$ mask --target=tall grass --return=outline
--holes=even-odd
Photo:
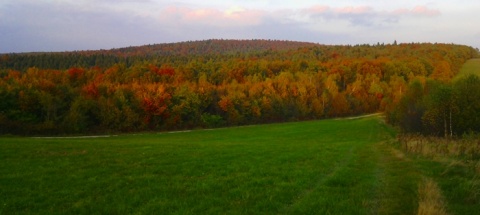
[[[456,214],[472,214],[473,211],[480,211],[480,138],[474,135],[470,135],[460,139],[448,139],[433,137],[428,137],[417,135],[400,135],[397,142],[402,150],[409,157],[414,159],[421,169],[430,179],[424,180],[419,186],[419,205],[418,214],[443,214],[447,211]],[[441,198],[441,191],[443,191],[445,198]]]
[[[480,138],[473,136],[468,136],[464,138],[458,139],[450,139],[435,137],[407,134],[405,134],[398,137],[399,142],[404,150],[408,153],[418,154],[423,156],[432,158],[435,157],[452,157],[457,159],[466,160],[476,160],[480,159]]]
[[[417,215],[446,215],[447,213],[444,204],[444,198],[438,186],[435,181],[429,178],[425,178],[419,185],[418,191],[419,201],[418,211]]]

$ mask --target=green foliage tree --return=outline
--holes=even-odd
[[[425,99],[425,112],[422,118],[423,123],[425,126],[425,132],[430,134],[437,135],[442,135],[445,137],[453,137],[453,120],[452,116],[457,109],[455,95],[451,85],[442,83],[430,84],[435,86],[429,86],[432,88],[428,94]]]
[[[458,110],[454,116],[456,122],[454,129],[458,135],[470,132],[480,132],[480,78],[474,75],[470,75],[466,77],[459,80],[454,84],[453,89],[456,96],[456,103]]]
[[[397,114],[398,119],[393,120],[398,123],[405,132],[414,132],[419,133],[423,132],[422,119],[425,109],[423,100],[424,94],[424,89],[423,84],[418,80],[414,80],[409,86],[404,97],[403,96],[398,105],[398,116]]]

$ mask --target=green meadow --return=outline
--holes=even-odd
[[[326,120],[262,125],[169,133],[155,133],[85,138],[52,138],[0,137],[0,214],[416,214],[419,206],[419,184],[427,177],[431,178],[442,177],[442,163],[408,156],[395,147],[395,131],[383,123],[380,116],[371,116],[367,118]],[[445,204],[448,212],[479,212],[479,205],[460,201]],[[446,181],[443,185],[453,189],[456,185]]]
[[[469,60],[463,64],[462,69],[461,67],[460,73],[456,76],[455,76],[454,80],[458,80],[458,79],[469,75],[472,74],[479,76],[480,76],[480,58],[475,58]]]

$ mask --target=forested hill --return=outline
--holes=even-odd
[[[423,43],[380,45],[330,46],[307,43],[262,40],[240,41],[210,40],[206,41],[146,46],[105,51],[3,55],[0,70],[0,133],[25,134],[50,134],[128,132],[151,130],[167,130],[240,125],[258,123],[327,118],[393,110],[400,103],[411,83],[420,83],[428,93],[431,81],[447,83],[457,74],[465,61],[477,56],[477,51],[471,47],[460,45]]]
[[[222,54],[233,54],[265,51],[269,50],[273,51],[295,49],[302,47],[309,47],[318,45],[314,43],[279,40],[205,40],[203,41],[194,41],[174,43],[161,44],[115,49],[110,51],[116,54],[123,56],[134,56],[139,55],[143,56],[156,55],[164,56],[175,55],[199,55]]]
[[[124,63],[128,66],[139,59],[143,60],[157,57],[180,56],[193,56],[200,55],[204,56],[221,55],[237,55],[249,53],[251,54],[268,51],[278,51],[296,49],[303,47],[311,47],[320,45],[314,43],[278,40],[223,40],[211,39],[213,40],[194,41],[137,46],[106,50],[77,51],[69,52],[49,52],[27,53],[13,53],[0,55],[0,68],[7,69],[24,70],[28,68],[33,67],[44,69],[67,69],[74,66],[79,67],[90,67],[97,66],[105,68],[111,66],[116,63]]]

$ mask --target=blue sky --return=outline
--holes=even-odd
[[[275,1],[271,0],[231,0],[217,1],[183,0],[3,0],[0,4],[0,53],[43,51],[61,51],[107,49],[148,44],[176,42],[191,40],[215,39],[274,39],[304,41],[326,44],[357,44],[392,43],[395,39],[399,42],[434,42],[463,44],[480,48],[480,28],[478,24],[480,17],[480,0],[440,0],[434,1],[412,0],[355,0],[326,0],[322,1],[304,0]]]

